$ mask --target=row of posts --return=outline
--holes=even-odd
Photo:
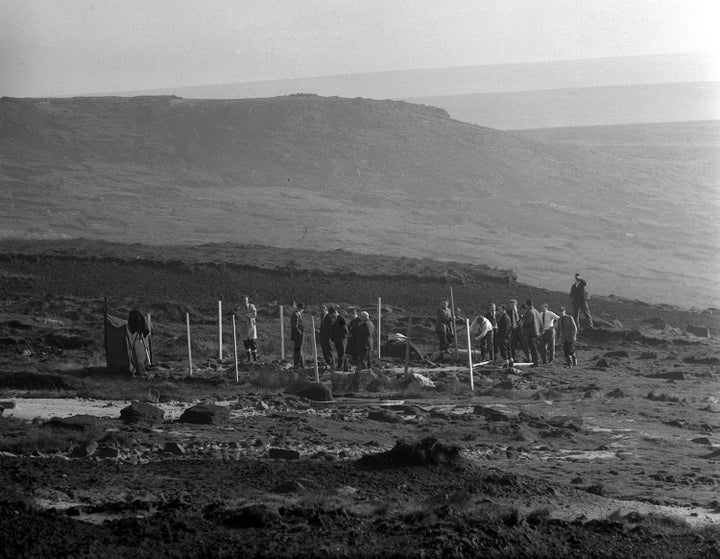
[[[471,390],[474,390],[472,352],[471,345],[470,321],[466,319],[466,324],[468,355],[468,365]],[[223,334],[222,301],[218,301],[218,326],[219,360],[223,360]],[[377,359],[381,359],[381,333],[382,299],[378,296],[377,311]],[[232,318],[234,361],[236,382],[239,382],[238,356],[237,347],[236,318],[233,313]],[[280,348],[281,360],[285,359],[284,306],[279,304],[280,330]],[[190,324],[190,314],[186,312],[186,321],[189,373],[191,377],[193,373]],[[412,322],[412,316],[409,316],[406,337],[405,368],[405,374],[408,374],[410,355],[410,341]],[[319,383],[319,372],[317,346],[314,334],[313,337],[313,354],[315,378]],[[455,307],[452,286],[450,290],[451,308],[453,321],[455,325]],[[457,361],[458,355],[457,335],[455,336],[454,343],[455,358]],[[315,317],[311,315],[311,331],[315,334]]]

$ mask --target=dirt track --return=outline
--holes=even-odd
[[[207,396],[214,391],[231,412],[228,420],[209,426],[178,422],[174,411],[153,428],[122,423],[115,408],[103,425],[98,447],[85,458],[72,458],[77,449],[63,448],[52,454],[0,456],[0,535],[3,557],[80,556],[199,556],[440,557],[465,556],[720,557],[718,540],[720,467],[719,348],[714,338],[698,338],[682,332],[688,321],[716,328],[714,315],[597,300],[596,316],[619,320],[636,333],[602,327],[579,343],[580,366],[569,370],[557,364],[508,372],[492,367],[479,367],[472,395],[464,368],[424,372],[437,386],[431,389],[401,387],[397,373],[385,372],[385,389],[371,393],[334,391],[334,402],[318,403],[252,384],[253,371],[245,366],[238,386],[230,363],[212,360],[213,326],[207,317],[198,326],[198,374],[208,382],[194,385]],[[4,370],[0,377],[2,399],[68,394],[103,361],[97,333],[97,299],[88,297],[89,279],[75,282],[76,268],[58,266],[53,278],[46,277],[47,261],[4,265],[0,336]],[[182,344],[174,344],[183,327],[167,313],[157,345],[164,364],[151,378],[126,381],[138,390],[187,383]],[[368,463],[362,458],[391,450],[401,438],[411,443],[430,438],[439,442],[440,454],[424,461],[423,445],[413,447],[412,463]],[[173,310],[181,299],[185,272],[170,273],[164,267],[147,278],[164,277],[166,291],[153,300],[115,301],[131,307],[138,303]],[[418,281],[410,301],[388,297],[383,301],[429,315],[442,285]],[[123,284],[123,264],[116,264],[114,274],[102,263],[87,267],[83,275],[102,285]],[[310,299],[316,278],[302,285],[307,303],[347,299],[336,294],[333,278],[323,277],[321,298]],[[530,288],[485,285],[477,289],[484,299],[503,300],[513,291],[521,299]],[[0,418],[3,435],[14,430],[26,404],[21,399]],[[211,287],[196,312],[211,318],[216,287]],[[273,449],[299,452],[299,459],[276,459]],[[393,307],[386,328],[400,324],[401,313]],[[642,320],[649,316],[661,317],[664,329]],[[418,343],[430,342],[432,333],[419,329]],[[475,286],[457,289],[467,301]],[[557,294],[543,294],[552,303]]]

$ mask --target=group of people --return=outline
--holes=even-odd
[[[566,366],[573,366],[577,364],[575,345],[579,331],[579,314],[581,310],[592,330],[593,321],[588,304],[589,296],[586,289],[587,282],[577,272],[570,292],[570,299],[573,312],[572,316],[567,314],[565,307],[558,307],[559,315],[550,310],[547,303],[542,304],[540,310],[536,309],[534,302],[529,299],[518,308],[518,301],[512,298],[507,305],[503,304],[498,307],[493,303],[489,304],[486,313],[476,316],[470,326],[482,360],[488,359],[494,361],[500,358],[511,368],[516,361],[518,350],[522,350],[526,362],[531,362],[534,367],[539,366],[541,359],[543,364],[552,363],[555,359],[556,342],[562,344]],[[443,300],[438,308],[436,320],[436,329],[441,352],[448,352],[455,335],[455,321],[447,300]]]
[[[339,307],[333,306],[328,307],[322,306],[320,316],[319,340],[324,361],[328,368],[347,371],[352,364],[360,370],[371,368],[372,357],[374,346],[375,327],[366,311],[352,310],[353,316],[348,321],[341,313]],[[291,317],[291,340],[293,344],[293,366],[297,369],[305,367],[302,351],[305,332],[304,309],[304,303],[298,303]]]

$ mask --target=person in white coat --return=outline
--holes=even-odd
[[[248,296],[243,296],[237,312],[240,324],[239,328],[243,338],[243,342],[248,361],[252,360],[257,362],[257,325],[256,327],[257,311],[255,305],[250,303]]]

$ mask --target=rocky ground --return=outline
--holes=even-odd
[[[372,374],[357,378],[321,370],[321,386],[315,385],[313,368],[293,374],[279,358],[279,341],[273,335],[277,302],[269,291],[286,289],[276,273],[198,266],[185,270],[130,262],[34,255],[26,259],[17,255],[0,263],[0,465],[0,557],[129,557],[300,557],[720,557],[720,432],[718,316],[714,310],[691,311],[595,297],[591,303],[602,327],[583,333],[575,369],[556,364],[509,370],[490,364],[476,367],[472,392],[464,359],[439,362],[433,354],[431,315],[438,299],[446,295],[447,284],[430,278],[345,278],[324,274],[293,275],[292,287],[311,309],[328,302],[370,307],[378,294],[386,305],[383,332],[405,331],[408,315],[415,316],[413,340],[435,365],[415,359],[407,376],[400,360],[387,356]],[[146,377],[133,378],[103,371],[101,316],[103,296],[110,294],[110,306],[121,317],[133,306],[154,310],[156,365]],[[261,307],[261,364],[241,364],[237,383],[232,359],[218,359],[213,300],[235,294],[238,284]],[[564,304],[564,295],[515,284],[492,282],[455,285],[456,302],[470,315],[491,300],[535,298]],[[195,371],[189,378],[184,345],[184,312],[193,312]]]

